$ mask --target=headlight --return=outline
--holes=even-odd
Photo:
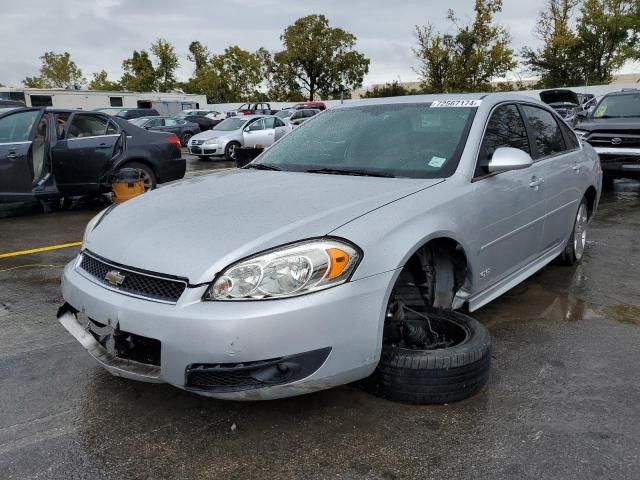
[[[580,137],[581,137],[585,136],[588,132],[588,131],[578,129],[574,129],[574,133]]]
[[[344,283],[349,279],[362,257],[358,249],[345,241],[334,239],[316,239],[285,246],[249,258],[232,265],[219,274],[204,295],[203,300],[255,300],[295,296],[327,288]]]
[[[219,142],[219,138],[212,138],[207,140],[203,143],[206,145],[208,145],[217,144]]]
[[[93,231],[106,215],[114,208],[115,208],[116,204],[113,204],[100,212],[89,221],[86,227],[83,235],[82,244],[82,249],[84,249],[86,241],[91,232]]]

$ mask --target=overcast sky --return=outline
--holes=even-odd
[[[106,69],[112,79],[120,78],[122,61],[135,49],[148,49],[151,43],[160,36],[175,45],[181,64],[177,77],[185,81],[190,75],[194,66],[186,58],[189,43],[197,39],[217,54],[234,43],[251,52],[262,46],[273,51],[281,47],[279,38],[284,29],[298,18],[310,14],[325,14],[332,25],[346,29],[358,37],[357,48],[372,60],[369,73],[364,86],[398,79],[404,82],[418,79],[412,69],[417,64],[411,50],[415,43],[413,32],[415,24],[433,23],[440,31],[452,28],[446,20],[446,10],[452,7],[463,21],[471,19],[473,0],[223,0],[20,0],[3,3],[0,16],[0,83],[11,86],[21,86],[22,78],[39,74],[40,57],[44,51],[69,52],[88,80],[93,72]],[[533,32],[538,8],[542,1],[504,0],[504,9],[498,20],[511,31],[514,49],[537,44]]]

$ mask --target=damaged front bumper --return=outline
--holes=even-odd
[[[297,395],[348,383],[368,376],[375,368],[379,359],[385,308],[395,272],[384,273],[304,296],[276,300],[244,302],[201,302],[206,286],[187,288],[176,304],[166,304],[133,297],[105,288],[78,272],[77,261],[73,261],[65,268],[62,285],[63,297],[68,304],[59,311],[59,321],[83,346],[94,359],[112,374],[140,381],[165,382],[180,388],[216,398],[244,400],[267,399]],[[121,353],[134,344],[144,344],[145,348],[153,342],[158,342],[157,362],[147,359],[155,356],[146,352]],[[109,329],[117,334],[118,342],[109,344]]]

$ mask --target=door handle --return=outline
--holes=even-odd
[[[17,155],[15,151],[12,151],[8,153],[7,158],[9,159],[13,159],[17,158]]]
[[[531,182],[529,183],[529,187],[533,188],[537,190],[539,186],[543,184],[544,180],[541,178],[539,178],[533,177]]]
[[[580,173],[581,169],[581,165],[579,164],[575,164],[571,167],[576,173]]]
[[[104,143],[102,143],[98,145],[97,144],[96,148],[104,149],[108,148],[111,148],[111,145]]]

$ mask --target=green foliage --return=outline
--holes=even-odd
[[[60,54],[50,51],[43,54],[40,58],[42,62],[40,70],[40,76],[36,77],[28,77],[23,80],[23,84],[28,88],[80,88],[86,84],[86,79],[82,76],[82,72],[72,60],[68,52]]]
[[[590,84],[607,83],[611,81],[613,72],[621,67],[628,59],[637,57],[637,50],[638,34],[640,30],[640,12],[637,0],[585,0],[582,6],[576,29],[577,39],[576,47],[580,55],[583,66],[585,81]]]
[[[259,87],[263,80],[264,68],[261,59],[261,54],[248,52],[237,46],[228,47],[221,55],[211,55],[208,49],[198,42],[192,42],[189,48],[190,52],[189,59],[195,63],[194,76],[182,86],[186,93],[197,93],[206,95],[209,103],[241,102],[263,100],[264,96],[259,91]]]
[[[543,42],[543,47],[536,49],[525,47],[521,52],[525,65],[532,71],[540,76],[539,88],[548,88],[582,84],[582,67],[577,48],[577,37],[571,26],[573,12],[580,0],[547,0],[545,10],[540,12],[535,32],[537,37]]]
[[[273,56],[273,72],[278,74],[275,86],[276,91],[293,92],[303,90],[308,92],[308,98],[313,100],[318,92],[322,98],[338,97],[343,90],[348,96],[350,90],[360,87],[368,70],[370,61],[362,54],[355,50],[356,36],[342,29],[330,27],[328,19],[323,15],[310,15],[299,19],[292,25],[286,28],[281,38],[284,49]],[[294,84],[299,85],[295,89]]]
[[[386,83],[382,86],[378,85],[374,86],[372,90],[367,90],[362,97],[367,98],[380,98],[385,97],[404,96],[419,93],[404,86],[398,83],[398,81],[394,81],[390,83]]]
[[[157,87],[159,91],[166,92],[170,91],[176,87],[175,71],[179,66],[179,61],[174,48],[170,43],[160,37],[152,44],[150,49],[156,58],[157,65],[155,68],[155,72],[157,80]]]
[[[494,23],[494,16],[502,10],[502,0],[476,0],[474,7],[474,19],[469,25],[460,25],[453,10],[449,10],[448,18],[456,30],[455,34],[444,34],[435,31],[433,25],[416,26],[416,35],[418,44],[414,51],[420,62],[417,72],[421,78],[422,89],[429,92],[491,91],[491,79],[502,76],[515,67],[516,63],[513,58],[513,51],[509,48],[510,36],[506,29]]]
[[[637,0],[548,0],[545,9],[540,12],[536,34],[544,45],[536,50],[526,48],[521,51],[526,66],[532,71],[540,75],[539,87],[545,88],[574,85],[607,83],[611,81],[613,73],[623,65],[627,60],[638,57],[637,41],[640,28],[640,17]],[[576,19],[575,10],[580,10]]]
[[[110,81],[108,78],[108,73],[104,70],[100,70],[102,71],[93,73],[93,78],[90,82],[88,86],[89,91],[90,90],[120,91],[122,87],[119,82]]]
[[[145,50],[138,51],[134,50],[131,58],[125,59],[122,63],[123,74],[120,81],[125,90],[140,92],[149,92],[157,90],[157,80],[156,73],[151,60],[148,54]]]

